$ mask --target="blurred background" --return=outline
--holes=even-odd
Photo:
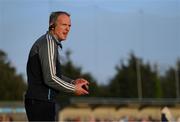
[[[27,87],[26,76],[26,64],[29,51],[32,45],[41,35],[45,34],[48,29],[49,16],[51,12],[60,10],[65,11],[71,14],[72,27],[67,40],[63,44],[63,48],[61,51],[63,74],[72,78],[84,77],[90,81],[90,93],[88,96],[78,97],[63,92],[57,97],[58,101],[57,108],[57,120],[66,122],[77,121],[89,121],[93,122],[100,121],[157,121],[161,119],[161,111],[164,107],[168,107],[172,114],[174,120],[180,120],[180,47],[180,0],[12,0],[0,0],[0,121],[27,121],[24,108],[23,97]]]

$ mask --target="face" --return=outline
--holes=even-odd
[[[56,23],[56,25],[54,29],[53,31],[52,29],[53,34],[55,35],[57,39],[62,41],[66,39],[69,32],[70,31],[71,23],[70,17],[64,14],[59,16],[58,17]]]

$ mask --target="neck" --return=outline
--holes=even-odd
[[[55,41],[61,42],[60,38],[59,40],[58,38],[54,32],[53,31],[49,31],[52,36],[57,40]]]

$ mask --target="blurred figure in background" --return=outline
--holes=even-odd
[[[169,109],[167,108],[169,107],[164,107],[161,111],[161,121],[164,122],[174,122],[174,118],[171,113]]]

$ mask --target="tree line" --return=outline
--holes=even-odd
[[[180,73],[179,74],[180,68],[180,60],[177,60],[176,67],[169,67],[163,75],[159,72],[156,64],[153,65],[149,63],[144,63],[143,60],[132,53],[129,56],[127,63],[120,61],[115,67],[116,72],[106,85],[98,84],[97,80],[89,73],[82,72],[82,68],[75,65],[71,59],[71,51],[66,51],[66,56],[61,58],[62,60],[62,73],[65,75],[70,77],[74,79],[80,77],[82,77],[91,82],[89,88],[90,94],[83,97],[104,97],[127,98],[179,98],[180,91],[179,90],[180,85],[179,81]],[[16,100],[23,100],[23,96],[27,87],[27,82],[23,78],[21,74],[17,74],[16,68],[12,66],[10,61],[9,61],[6,53],[2,50],[0,50],[0,100],[9,100],[7,101]],[[60,95],[57,96],[59,101],[67,105],[70,97],[75,97],[75,95],[60,92]]]

